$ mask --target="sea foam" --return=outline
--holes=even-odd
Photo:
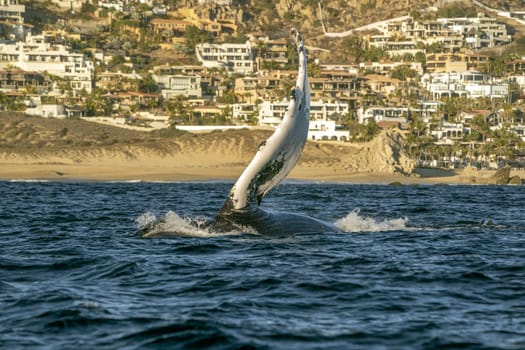
[[[360,215],[360,209],[355,209],[342,218],[335,222],[336,227],[346,232],[369,232],[392,231],[404,231],[409,229],[407,226],[408,218],[403,218],[379,220],[369,217],[364,217]]]
[[[213,230],[207,225],[210,221],[208,218],[201,216],[193,218],[189,217],[183,217],[173,211],[168,211],[163,217],[159,217],[151,212],[146,212],[140,215],[135,221],[143,237],[168,236],[202,237],[215,237],[229,235],[237,235],[243,233],[243,231],[238,231],[218,232]]]

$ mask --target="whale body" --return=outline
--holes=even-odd
[[[204,227],[214,232],[229,232],[233,230],[242,230],[248,227],[260,234],[284,234],[307,233],[340,232],[338,228],[332,224],[304,215],[292,213],[274,212],[261,208],[260,204],[267,193],[285,178],[297,163],[306,142],[308,130],[310,110],[310,91],[307,74],[307,56],[303,41],[299,33],[295,31],[295,39],[299,57],[298,74],[295,87],[291,92],[291,98],[284,117],[272,135],[260,144],[254,157],[232,187],[222,207],[214,220],[205,224]],[[164,219],[149,223],[139,231],[144,237],[177,235],[177,232],[166,231]],[[198,228],[202,226],[195,223]]]
[[[333,225],[314,218],[299,214],[274,212],[267,211],[259,206],[266,194],[286,177],[298,161],[306,142],[308,132],[310,109],[310,90],[307,73],[307,56],[303,41],[299,33],[295,31],[295,38],[299,59],[297,79],[284,117],[272,135],[265,141],[261,143],[255,156],[232,187],[226,200],[219,212],[214,225],[218,228],[232,226],[250,226],[260,234],[279,233],[336,232],[340,230]]]

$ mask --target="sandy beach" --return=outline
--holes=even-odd
[[[38,118],[19,116],[1,116],[0,121],[0,180],[106,181],[180,181],[235,180],[246,167],[255,154],[260,143],[272,134],[269,130],[249,130],[217,131],[205,134],[133,131],[82,120],[66,120]],[[326,142],[308,141],[298,163],[287,178],[297,180],[357,183],[446,184],[493,184],[495,171],[481,171],[469,168],[461,170],[417,169],[407,153],[403,134],[395,130],[383,132],[371,141],[366,143]],[[512,171],[508,174],[525,180],[525,171]]]
[[[217,180],[235,180],[244,169],[247,163],[233,162],[228,157],[220,158],[199,154],[195,155],[163,156],[146,155],[133,159],[128,159],[121,155],[109,154],[104,157],[98,157],[91,159],[86,158],[79,160],[64,159],[59,157],[37,158],[30,158],[22,156],[1,157],[0,162],[0,180],[26,180],[81,181],[196,181]],[[304,162],[295,167],[287,179],[328,182],[369,183],[382,184],[398,183],[403,184],[489,184],[496,171],[451,170],[431,169],[415,169],[413,174],[409,175],[383,172],[352,172],[337,166],[306,164]],[[511,176],[518,176],[525,179],[525,171],[511,171]]]

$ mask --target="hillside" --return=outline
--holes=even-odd
[[[7,163],[11,161],[15,164],[29,164],[46,163],[82,165],[105,161],[110,168],[113,162],[147,162],[152,159],[160,161],[165,165],[184,167],[205,166],[218,168],[237,167],[241,169],[245,167],[256,152],[258,145],[272,133],[266,130],[256,130],[218,131],[205,134],[193,134],[182,132],[145,132],[128,130],[81,120],[61,119],[15,116],[3,116],[0,120],[0,159]],[[398,132],[383,132],[370,143],[361,144],[308,142],[299,162],[299,167],[314,169],[331,168],[334,172],[363,173],[383,173],[409,175],[414,171],[414,165],[406,153],[403,138]]]
[[[423,17],[437,16],[435,12],[427,12],[427,8],[440,6],[440,14],[454,16],[468,11],[469,15],[484,11],[479,7],[474,6],[474,1],[443,1],[437,2],[433,0],[347,0],[276,0],[272,1],[244,0],[233,1],[231,12],[225,13],[225,9],[213,4],[199,5],[197,0],[186,0],[181,2],[175,2],[174,6],[179,7],[188,6],[196,8],[198,13],[214,13],[218,17],[222,16],[239,18],[243,19],[242,32],[246,33],[255,32],[261,32],[274,38],[283,37],[289,37],[289,33],[292,28],[297,28],[307,37],[309,46],[327,50],[315,52],[315,56],[325,62],[348,61],[351,57],[351,51],[348,46],[361,44],[341,38],[329,38],[324,35],[324,31],[335,33],[343,32],[372,23],[410,14]],[[525,10],[525,3],[518,0],[485,0],[480,2],[490,7],[505,10]],[[509,32],[521,32],[522,28],[512,28],[516,23],[509,26]]]

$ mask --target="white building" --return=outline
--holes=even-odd
[[[343,103],[335,102],[324,102],[320,101],[311,101],[310,106],[310,119],[309,134],[308,138],[314,140],[347,140],[349,137],[349,131],[337,130],[335,121],[328,119],[331,117],[342,116],[348,114],[348,105]],[[263,101],[259,106],[259,125],[266,126],[276,127],[284,117],[287,109],[290,102],[286,98],[278,102]]]
[[[465,128],[462,123],[450,123],[445,121],[436,129],[431,131],[431,135],[435,137],[438,141],[437,144],[453,144],[454,142],[461,141],[464,135],[469,133],[469,129]]]
[[[358,122],[361,124],[366,124],[369,120],[373,119],[377,122],[387,122],[398,123],[402,124],[408,122],[408,117],[410,113],[410,109],[406,107],[371,107],[366,109],[360,108],[357,111]]]
[[[440,105],[444,104],[439,101],[418,101],[418,108],[377,106],[365,109],[360,107],[357,111],[358,122],[361,124],[366,124],[370,119],[374,119],[377,122],[389,122],[402,124],[408,122],[413,116],[417,116],[418,119],[426,123],[430,122],[432,116],[436,114]]]
[[[332,120],[313,120],[315,121],[310,121],[309,126],[308,135],[308,139],[313,140],[322,140],[341,141],[345,141],[349,140],[349,130],[336,130],[336,122]]]
[[[26,108],[24,112],[29,115],[31,115],[49,118],[66,118],[66,110],[64,104],[40,104],[33,107]]]
[[[201,4],[206,4],[208,3],[220,5],[228,5],[228,6],[232,4],[232,0],[198,0],[198,3]]]
[[[289,99],[284,99],[278,102],[264,101],[259,105],[259,124],[267,126],[277,126],[284,117],[289,103]],[[343,116],[348,113],[348,105],[340,102],[326,102],[319,100],[310,102],[310,121],[319,120],[327,120],[331,117]]]
[[[118,12],[122,12],[124,9],[124,5],[125,5],[123,1],[113,0],[104,0],[98,2],[98,6],[101,8],[112,9]]]
[[[247,102],[249,103],[239,103],[233,104],[232,109],[232,113],[233,119],[240,120],[245,120],[245,121],[249,120],[253,117],[258,114],[258,108],[255,104],[251,103]]]
[[[369,46],[378,48],[382,49],[388,53],[390,57],[401,56],[408,54],[415,55],[419,52],[424,53],[424,49],[418,47],[418,43],[414,40],[395,41],[390,39],[386,41],[385,40],[372,40],[369,44]],[[382,39],[383,39],[383,36],[378,36]],[[377,39],[376,37],[372,39]]]
[[[178,96],[182,96],[192,98],[202,98],[201,80],[200,76],[172,75],[163,75],[155,74],[151,76],[158,85],[160,87],[162,96],[166,99],[170,99]]]
[[[359,68],[366,71],[367,70],[373,71],[382,74],[386,74],[390,72],[399,67],[406,66],[415,71],[420,75],[424,73],[423,65],[419,62],[405,62],[393,61],[391,62],[363,62],[359,63]]]
[[[82,5],[88,2],[88,0],[51,0],[51,2],[55,4],[59,7],[65,10],[69,10],[73,11],[81,9]]]
[[[230,72],[233,72],[243,74],[248,74],[254,72],[254,54],[250,42],[248,41],[243,44],[224,43],[226,44],[215,44],[205,43],[196,45],[196,54],[198,59],[206,68],[224,68]]]
[[[508,98],[508,83],[497,81],[489,75],[475,71],[463,71],[461,72],[436,72],[424,74],[421,79],[422,84],[432,95],[434,99],[438,99],[442,97],[463,96],[470,98],[488,97],[489,98]]]
[[[486,17],[481,13],[476,17],[464,18],[440,18],[436,20],[424,20],[420,21],[410,17],[404,19],[400,21],[388,21],[376,27],[382,34],[368,36],[368,45],[385,49],[391,55],[401,55],[405,53],[414,53],[418,43],[423,43],[427,45],[438,44],[443,49],[453,52],[465,47],[476,49],[507,44],[511,42],[512,38],[508,33],[505,23],[499,21],[495,18]],[[401,37],[405,41],[398,41]]]
[[[327,102],[319,100],[317,101],[311,101],[310,106],[310,121],[319,120],[326,120],[332,117],[338,117],[347,115],[349,111],[348,104],[339,102]]]
[[[0,69],[4,69],[10,66],[14,66],[27,71],[45,72],[69,81],[72,90],[75,94],[83,90],[89,93],[92,91],[92,79],[95,65],[82,54],[70,52],[68,48],[62,45],[52,45],[45,42],[44,36],[34,36],[28,35],[25,42],[19,41],[14,43],[8,42],[0,42]]]
[[[504,23],[500,23],[494,18],[485,17],[485,16],[481,14],[477,17],[447,18],[441,18],[437,19],[437,22],[457,33],[463,36],[468,46],[476,49],[484,47],[493,47],[497,45],[509,44],[512,40],[511,35],[508,34],[506,26]]]

